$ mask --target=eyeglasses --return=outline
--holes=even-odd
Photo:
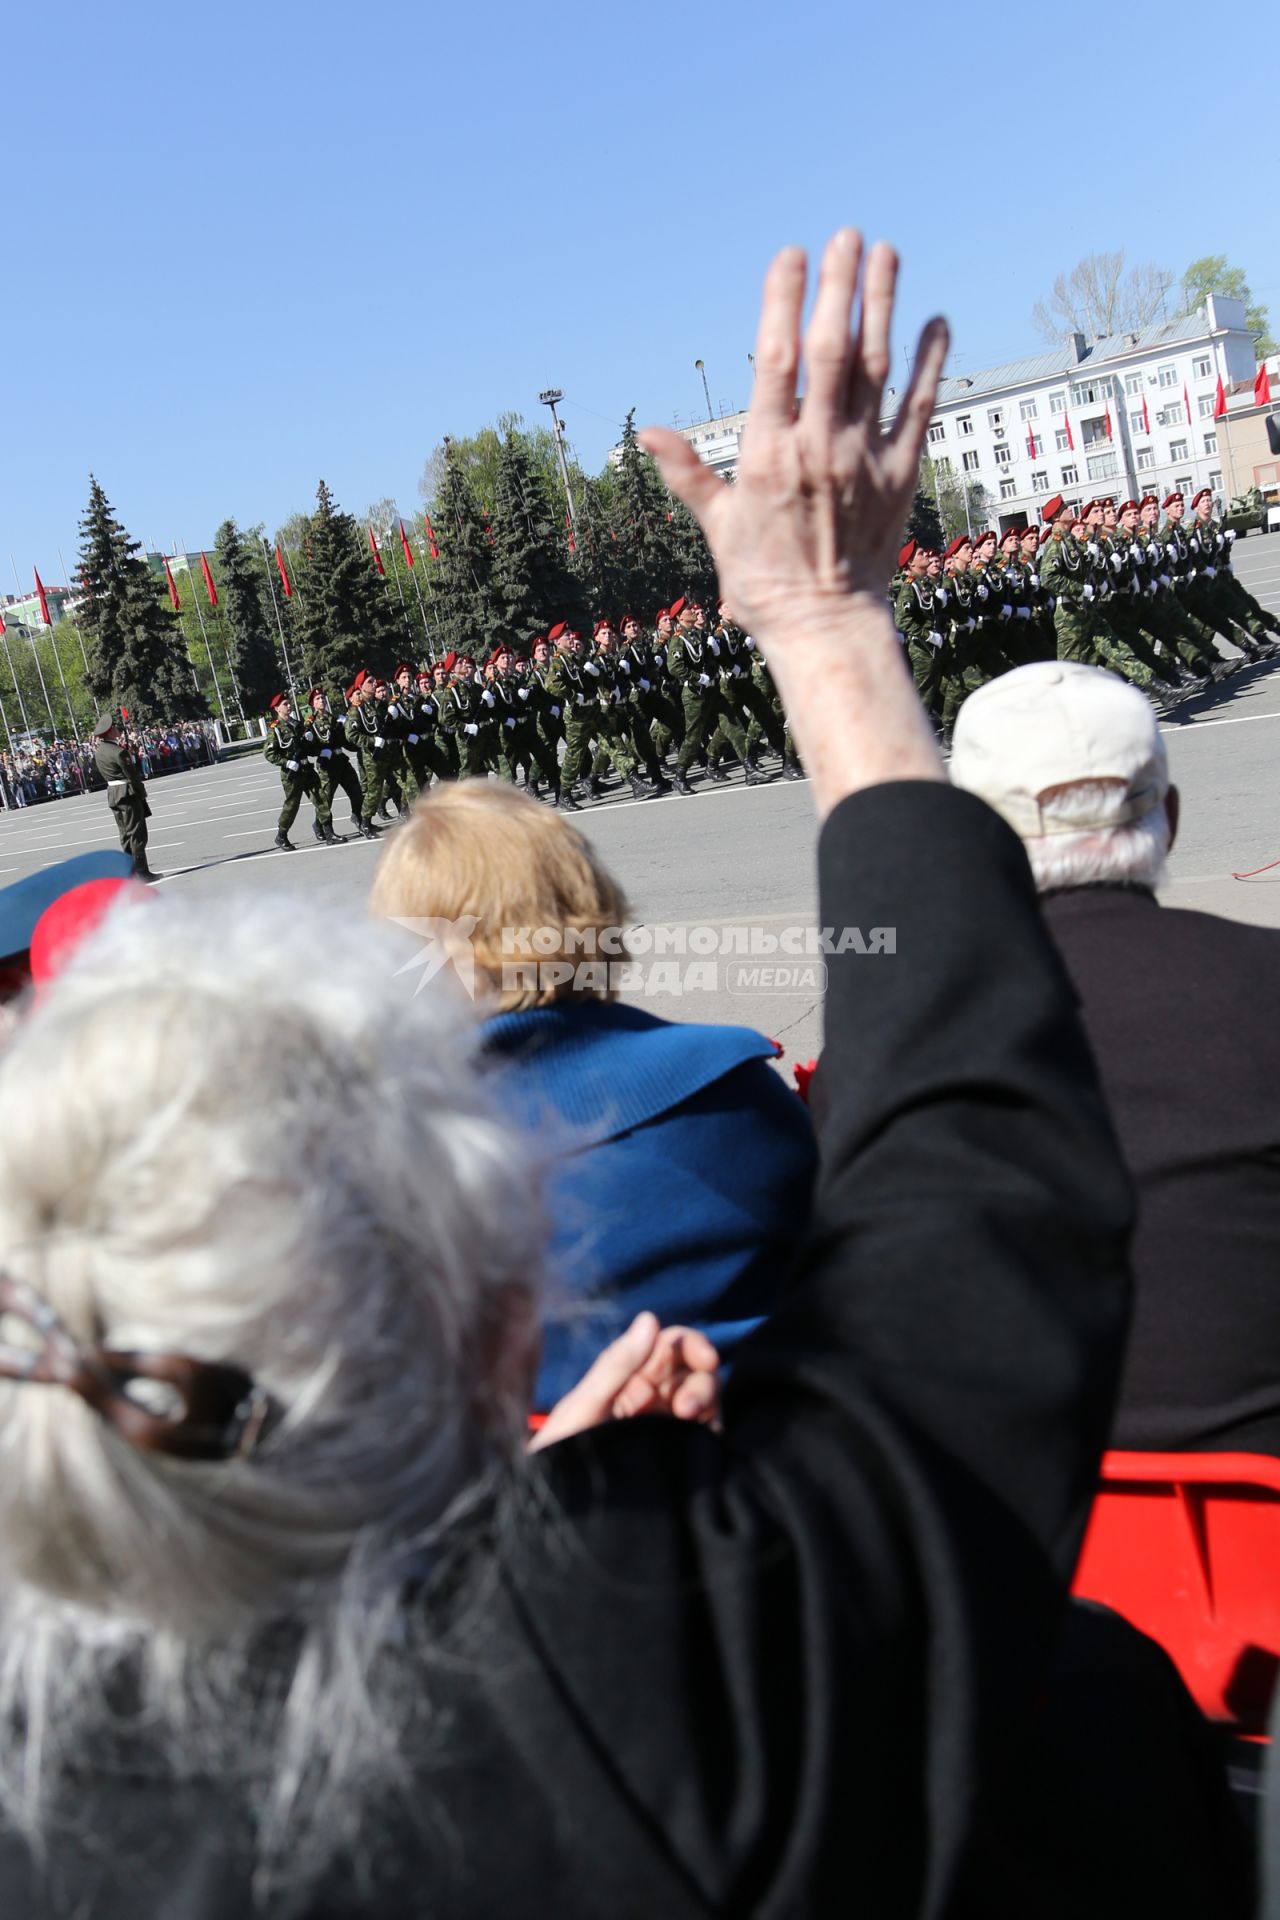
[[[139,1448],[189,1460],[227,1461],[247,1458],[281,1417],[281,1411],[251,1376],[238,1367],[178,1355],[122,1352],[78,1343],[47,1300],[30,1286],[0,1271],[0,1316],[10,1316],[32,1330],[36,1342],[29,1346],[0,1339],[0,1378],[38,1385],[60,1385],[77,1394],[128,1441]],[[141,1381],[155,1382],[168,1391],[157,1397],[169,1403],[166,1411],[154,1411],[130,1394],[130,1387]]]

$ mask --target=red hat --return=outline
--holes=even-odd
[[[1044,504],[1041,511],[1042,523],[1049,524],[1055,521],[1064,509],[1064,496],[1060,493],[1055,495]]]
[[[998,536],[995,530],[991,529],[987,529],[980,533],[975,540],[975,546],[979,546],[988,542],[998,543]]]
[[[639,626],[642,624],[634,614],[629,613],[625,613],[617,623],[620,630],[631,624]]]
[[[148,889],[129,875],[97,878],[73,887],[50,903],[36,922],[30,936],[29,965],[32,978],[38,988],[63,970],[79,946],[95,929],[118,899],[125,894],[149,899]]]
[[[685,607],[686,603],[685,597],[681,596],[672,603],[668,611],[672,619],[676,618]]]
[[[1040,532],[1033,523],[1028,523],[1019,530],[1019,537],[1020,541],[1026,539],[1029,535],[1035,537],[1038,543],[1040,539]]]
[[[1045,526],[1039,534],[1039,544],[1041,547],[1052,538],[1052,526]]]
[[[1140,510],[1149,505],[1158,507],[1160,503],[1154,494],[1148,493],[1144,494],[1139,504]]]
[[[430,682],[431,678],[430,668],[424,667],[418,669],[415,677],[418,682],[426,681]]]
[[[1139,501],[1132,499],[1128,499],[1121,503],[1116,511],[1121,515],[1129,511],[1139,511]]]
[[[972,546],[973,542],[971,536],[967,534],[957,535],[945,551],[944,558],[949,559],[955,556],[958,551],[966,545]]]
[[[531,638],[529,645],[530,655],[540,646],[548,644],[547,636],[543,635],[536,635]]]
[[[317,696],[325,697],[323,688],[319,686],[312,686],[308,691],[306,697],[307,703],[311,704]]]
[[[1193,511],[1203,499],[1208,499],[1212,501],[1213,496],[1212,489],[1208,487],[1204,487],[1197,492],[1190,502]]]
[[[655,618],[655,624],[666,618],[671,617],[669,607],[658,608]]]
[[[1162,503],[1162,508],[1167,509],[1175,501],[1183,501],[1183,496],[1180,490],[1175,489],[1166,496]]]
[[[602,631],[614,631],[614,623],[606,616],[596,622],[593,629],[593,639],[597,638]]]
[[[360,690],[365,684],[369,677],[365,669],[361,669],[357,674],[351,685],[345,690],[348,698],[356,691]]]
[[[900,567],[906,567],[919,549],[917,543],[914,539],[908,539],[904,546],[900,550],[898,556],[898,563]]]
[[[451,650],[440,663],[447,673],[451,673],[456,665],[458,657],[456,650]]]
[[[568,622],[560,621],[550,628],[547,637],[550,643],[554,643],[567,632]]]
[[[1002,548],[1008,540],[1019,541],[1024,530],[1010,525],[999,537],[999,544]]]
[[[401,662],[396,665],[393,671],[393,679],[397,679],[402,672],[406,672],[412,675],[414,670],[411,664],[407,662]]]
[[[268,710],[272,712],[276,711],[287,701],[289,697],[287,693],[282,691],[274,695],[270,700]]]

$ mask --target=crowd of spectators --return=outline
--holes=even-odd
[[[1250,1840],[1215,1737],[1165,1653],[1118,1614],[1070,1598],[1102,1456],[1123,1413],[1134,1219],[1155,1201],[1138,1289],[1229,1201],[1247,1219],[1209,1278],[1241,1312],[1266,1313],[1261,1255],[1276,1172],[1267,1068],[1253,1061],[1239,1141],[1147,1137],[1236,1043],[1208,1005],[1180,1088],[1150,1080],[1162,989],[1109,1025],[1107,953],[1162,951],[1152,892],[1178,816],[1150,707],[1100,669],[1038,663],[974,695],[949,781],[884,598],[947,348],[941,321],[925,328],[892,433],[878,429],[898,263],[845,230],[827,247],[807,341],[806,406],[796,409],[804,257],[788,248],[768,274],[739,484],[725,489],[675,432],[645,435],[667,484],[701,519],[725,587],[767,655],[812,781],[821,925],[894,927],[891,964],[838,945],[828,968],[824,1047],[807,1113],[752,1033],[663,1022],[619,1005],[606,974],[570,963],[626,918],[622,891],[584,835],[525,796],[462,782],[423,795],[383,849],[367,919],[312,900],[229,895],[163,897],[110,872],[46,905],[24,944],[0,934],[19,997],[0,1057],[0,1110],[21,1114],[0,1158],[0,1908],[35,1919],[534,1918],[871,1915],[885,1920],[1244,1920],[1252,1905]],[[1223,1392],[1216,1350],[1200,1444],[1272,1444],[1274,1404]],[[1216,934],[1202,927],[1171,949],[1195,998]],[[538,970],[505,967],[511,923],[541,931]],[[1055,900],[1115,892],[1086,938]],[[1235,955],[1242,996],[1265,986],[1267,956],[1254,944]],[[1167,1188],[1204,1165],[1197,1222]],[[453,966],[414,969],[428,936]]]
[[[36,741],[0,753],[0,803],[6,808],[21,808],[103,787],[94,764],[93,741],[56,740],[51,743]],[[144,780],[217,762],[218,738],[215,722],[186,721],[166,726],[121,727],[121,739],[135,755]]]

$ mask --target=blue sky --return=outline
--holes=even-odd
[[[540,387],[563,387],[565,425],[584,464],[598,466],[630,404],[641,422],[704,412],[695,358],[706,360],[714,406],[745,404],[760,271],[773,249],[852,221],[899,244],[904,261],[899,351],[935,307],[951,317],[958,372],[1038,349],[1029,308],[1082,253],[1109,247],[1180,270],[1196,254],[1225,251],[1280,312],[1280,203],[1259,84],[1204,5],[1143,2],[1076,31],[1058,8],[1022,13],[997,27],[933,2],[872,12],[857,0],[782,7],[764,0],[432,7],[228,0],[214,10],[128,0],[119,8],[49,1],[11,11],[6,29],[5,290],[0,306],[0,581],[60,578],[58,547],[70,563],[91,467],[135,536],[206,546],[223,516],[272,524],[310,505],[320,475],[353,512],[388,493],[409,513],[425,459],[444,433],[467,434],[509,408],[537,418]]]

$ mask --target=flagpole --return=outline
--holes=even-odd
[[[72,728],[72,733],[78,747],[82,744],[79,733],[57,643],[56,636],[51,627],[50,637]]]
[[[37,651],[34,637],[28,631],[28,638],[33,650],[33,656],[45,701],[50,723],[51,733],[56,741],[58,731]],[[19,597],[23,596],[16,565],[16,561],[11,551],[11,564]]]
[[[72,628],[77,638],[82,655],[82,660],[87,675],[89,664],[83,638],[77,621],[72,619]],[[69,585],[69,575],[60,549],[57,550],[60,568],[63,574],[64,580],[68,582],[68,593],[70,592]]]
[[[393,554],[393,562],[392,571],[395,576],[398,595],[400,600],[403,624],[405,624],[407,637],[412,646],[413,640],[412,629],[408,617],[407,608]],[[385,589],[385,572],[383,576]]]
[[[225,703],[220,684],[217,677],[212,651],[199,602],[199,590],[189,564],[188,555],[188,578],[190,583],[192,598],[205,645],[216,694],[224,725],[229,737],[230,729]]]
[[[432,635],[428,624],[420,585],[417,578],[417,571],[415,566],[410,565],[409,570],[417,599],[428,647],[428,654],[432,654]],[[399,518],[397,509],[398,522],[403,540],[408,544],[412,555],[412,544],[403,531],[403,523]]]
[[[21,715],[24,731],[28,736],[32,732],[21,688],[17,678],[8,642],[7,633],[0,635],[0,641],[2,641]]]
[[[279,634],[285,672],[291,695],[296,705],[296,688],[284,633],[284,629],[271,572],[271,567],[274,557],[264,536],[262,543],[262,552],[266,574]]]

